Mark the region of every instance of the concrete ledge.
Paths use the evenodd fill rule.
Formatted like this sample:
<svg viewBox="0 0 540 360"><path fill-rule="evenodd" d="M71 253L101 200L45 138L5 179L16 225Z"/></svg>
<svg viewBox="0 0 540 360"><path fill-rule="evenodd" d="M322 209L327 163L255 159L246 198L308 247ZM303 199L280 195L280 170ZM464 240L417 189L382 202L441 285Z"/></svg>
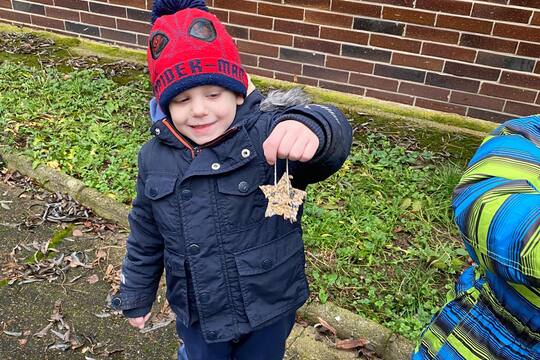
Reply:
<svg viewBox="0 0 540 360"><path fill-rule="evenodd" d="M87 187L83 182L57 170L44 165L39 165L33 169L32 162L24 156L12 153L8 153L5 149L0 149L0 156L5 162L8 169L19 172L33 179L42 186L49 191L65 193L69 195L82 204L90 208L97 215L106 219L110 220L123 227L128 228L129 226L127 219L129 211L129 207L119 203L92 188Z"/></svg>
<svg viewBox="0 0 540 360"><path fill-rule="evenodd" d="M375 351L380 357L386 360L402 360L409 359L415 345L410 341L402 336L394 333L390 330L375 322L361 317L347 310L330 303L323 304L311 303L305 305L299 309L298 314L305 320L312 324L317 323L319 317L335 328L338 337L342 339L355 338L361 338L369 340Z"/></svg>
<svg viewBox="0 0 540 360"><path fill-rule="evenodd" d="M327 345L325 342L316 340L316 330L312 327L308 327L304 328L296 323L287 341L287 353L288 355L286 359L297 360L347 360L358 359L356 356L354 351L339 350Z"/></svg>

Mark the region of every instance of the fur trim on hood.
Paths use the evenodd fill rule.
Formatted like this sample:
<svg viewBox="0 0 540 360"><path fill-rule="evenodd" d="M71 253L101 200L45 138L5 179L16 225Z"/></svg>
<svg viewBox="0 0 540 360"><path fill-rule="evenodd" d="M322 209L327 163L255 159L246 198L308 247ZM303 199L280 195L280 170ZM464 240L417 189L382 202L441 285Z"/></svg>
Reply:
<svg viewBox="0 0 540 360"><path fill-rule="evenodd" d="M264 112L269 112L289 107L300 105L306 105L311 103L311 99L302 89L298 88L294 88L287 91L277 90L270 91L266 98L260 103L260 110Z"/></svg>

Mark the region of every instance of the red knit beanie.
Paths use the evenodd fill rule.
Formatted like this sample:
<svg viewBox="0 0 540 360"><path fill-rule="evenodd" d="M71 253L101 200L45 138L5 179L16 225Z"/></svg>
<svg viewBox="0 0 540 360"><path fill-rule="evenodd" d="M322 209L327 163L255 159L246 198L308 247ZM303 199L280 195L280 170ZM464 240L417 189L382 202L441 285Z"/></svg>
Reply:
<svg viewBox="0 0 540 360"><path fill-rule="evenodd" d="M246 74L242 67L238 51L233 40L219 20L212 14L208 12L203 0L154 0L152 15L152 21L153 25L150 33L147 54L149 73L154 95L157 99L162 111L169 116L169 102L178 94L191 88L204 85L218 85L240 95L246 96L248 82Z"/></svg>

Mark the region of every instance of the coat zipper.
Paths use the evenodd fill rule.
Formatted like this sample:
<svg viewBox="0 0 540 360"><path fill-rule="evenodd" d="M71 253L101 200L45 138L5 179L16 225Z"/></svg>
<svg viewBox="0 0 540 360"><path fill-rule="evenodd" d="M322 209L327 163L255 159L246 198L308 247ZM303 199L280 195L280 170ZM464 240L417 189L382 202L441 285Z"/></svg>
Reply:
<svg viewBox="0 0 540 360"><path fill-rule="evenodd" d="M228 136L232 133L237 131L239 129L236 127L230 128L224 133L215 139L202 145L198 146L191 146L188 141L183 138L177 131L167 120L168 119L163 119L162 122L171 132L191 153L192 159L193 159L201 152L203 148L209 147L217 143Z"/></svg>

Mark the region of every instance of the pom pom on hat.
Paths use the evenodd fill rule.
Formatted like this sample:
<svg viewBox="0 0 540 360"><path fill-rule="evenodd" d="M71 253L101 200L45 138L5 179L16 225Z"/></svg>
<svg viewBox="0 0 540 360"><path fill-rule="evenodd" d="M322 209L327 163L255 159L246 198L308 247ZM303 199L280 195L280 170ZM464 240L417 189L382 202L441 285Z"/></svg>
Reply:
<svg viewBox="0 0 540 360"><path fill-rule="evenodd" d="M170 15L182 10L189 8L197 8L206 11L208 11L204 0L154 0L152 10L152 17L151 21L152 25L160 16L166 15Z"/></svg>

